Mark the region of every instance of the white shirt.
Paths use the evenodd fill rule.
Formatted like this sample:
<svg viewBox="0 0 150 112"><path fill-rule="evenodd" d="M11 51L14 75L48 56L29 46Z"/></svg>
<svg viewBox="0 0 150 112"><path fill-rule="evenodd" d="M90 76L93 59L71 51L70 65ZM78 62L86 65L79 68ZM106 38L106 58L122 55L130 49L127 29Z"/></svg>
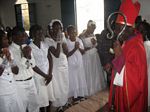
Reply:
<svg viewBox="0 0 150 112"><path fill-rule="evenodd" d="M19 71L18 75L16 75L14 76L15 80L24 80L29 78L33 76L34 74L33 69L31 68L35 67L35 61L31 52L31 57L33 57L29 60L28 60L24 57L21 56L21 51L20 46L14 43L12 43L9 47L10 50L14 57L14 61L15 61L17 66L19 67Z"/></svg>
<svg viewBox="0 0 150 112"><path fill-rule="evenodd" d="M1 58L0 59L0 66L3 66L4 68L4 70L1 76L0 77L0 95L6 95L11 94L15 92L15 90L13 86L14 79L13 78L13 73L12 73L10 64L7 62L6 62L4 67L4 63L5 59Z"/></svg>

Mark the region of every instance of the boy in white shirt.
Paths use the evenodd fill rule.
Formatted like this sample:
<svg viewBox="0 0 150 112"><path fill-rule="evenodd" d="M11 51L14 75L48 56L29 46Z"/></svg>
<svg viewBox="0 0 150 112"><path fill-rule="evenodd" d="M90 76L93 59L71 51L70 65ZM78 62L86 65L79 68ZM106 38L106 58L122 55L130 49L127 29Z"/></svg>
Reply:
<svg viewBox="0 0 150 112"><path fill-rule="evenodd" d="M18 67L16 66L8 49L8 45L9 46L7 37L4 31L0 30L0 111L3 112L25 112L24 108L19 96L18 97L16 87L14 82L15 82L13 77L14 73L16 76L18 73Z"/></svg>
<svg viewBox="0 0 150 112"><path fill-rule="evenodd" d="M25 44L26 40L26 34L24 28L20 27L14 27L12 32L13 40L13 41L9 48L10 48L11 52L12 52L15 59L14 59L19 68L19 71L18 76L15 76L16 84L18 88L19 93L23 101L24 106L27 111L28 109L28 112L38 112L39 110L39 102L37 94L37 89L36 91L35 83L33 79L34 71L44 77L46 81L45 83L49 83L51 79L52 78L48 75L44 73L35 65L35 61L32 55L31 49L30 46L29 46Z"/></svg>

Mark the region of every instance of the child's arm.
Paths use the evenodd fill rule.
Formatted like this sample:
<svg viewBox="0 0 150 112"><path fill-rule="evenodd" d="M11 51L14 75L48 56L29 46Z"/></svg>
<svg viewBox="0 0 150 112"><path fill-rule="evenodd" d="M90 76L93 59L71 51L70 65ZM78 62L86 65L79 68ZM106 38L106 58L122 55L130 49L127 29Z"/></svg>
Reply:
<svg viewBox="0 0 150 112"><path fill-rule="evenodd" d="M75 52L78 48L79 50L79 42L75 42L75 44L74 49L67 53L67 57L72 56Z"/></svg>

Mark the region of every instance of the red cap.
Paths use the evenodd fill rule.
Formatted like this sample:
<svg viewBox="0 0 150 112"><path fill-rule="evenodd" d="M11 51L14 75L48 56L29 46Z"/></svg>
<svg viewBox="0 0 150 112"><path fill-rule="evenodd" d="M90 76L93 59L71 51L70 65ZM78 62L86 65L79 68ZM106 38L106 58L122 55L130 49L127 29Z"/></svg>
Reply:
<svg viewBox="0 0 150 112"><path fill-rule="evenodd" d="M127 25L129 26L133 26L135 22L135 20L139 13L140 7L140 3L138 1L134 3L133 4L132 0L123 0L119 10L121 12L126 16L127 20ZM125 24L123 17L120 15L118 15L116 22L117 23Z"/></svg>

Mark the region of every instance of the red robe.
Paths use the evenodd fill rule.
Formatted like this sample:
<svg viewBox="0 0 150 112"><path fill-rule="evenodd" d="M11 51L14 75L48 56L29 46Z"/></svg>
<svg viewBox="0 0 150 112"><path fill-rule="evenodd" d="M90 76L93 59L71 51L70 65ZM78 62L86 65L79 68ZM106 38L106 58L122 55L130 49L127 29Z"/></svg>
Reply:
<svg viewBox="0 0 150 112"><path fill-rule="evenodd" d="M147 112L148 106L148 81L147 70L146 55L141 34L136 34L135 36L125 42L122 48L123 49L123 53L125 60L125 67L123 83L123 87L116 86L115 89L115 112ZM111 106L112 98L112 92L114 77L114 70L115 72L114 68L112 74L112 79L110 88L109 103L109 107Z"/></svg>

